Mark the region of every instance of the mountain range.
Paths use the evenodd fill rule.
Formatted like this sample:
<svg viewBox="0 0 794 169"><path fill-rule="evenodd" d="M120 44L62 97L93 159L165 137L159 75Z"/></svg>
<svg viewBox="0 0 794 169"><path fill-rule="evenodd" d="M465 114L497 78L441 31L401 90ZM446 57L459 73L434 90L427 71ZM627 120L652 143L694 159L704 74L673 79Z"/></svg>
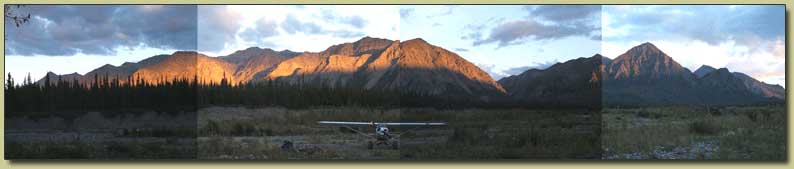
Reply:
<svg viewBox="0 0 794 169"><path fill-rule="evenodd" d="M118 66L108 64L82 75L76 73L59 75L50 72L38 82L42 83L47 76L52 81L59 79L76 80L82 83L89 83L100 77L117 78L124 84L130 79L141 79L149 83L159 83L174 79L191 79L196 77L200 83L219 83L224 79L232 84L275 81L291 84L319 84L331 87L341 87L408 92L447 97L469 97L484 101L494 98L505 98L527 105L558 105L562 106L597 105L650 105L709 104L726 105L777 102L785 100L785 89L778 85L766 84L740 72L731 72L725 68L718 69L705 65L693 72L682 66L651 43L644 43L630 49L613 60L598 54L590 57L579 58L556 64L546 69L530 69L520 74L507 77L495 81L484 71L455 53L420 39L404 41L365 37L357 41L330 46L321 52L295 52L287 50L278 51L253 47L238 51L226 56L212 57L196 52L181 51L168 55L157 55L136 63L128 62Z"/></svg>
<svg viewBox="0 0 794 169"><path fill-rule="evenodd" d="M276 81L291 84L321 84L332 87L344 87L361 88L369 90L395 90L441 96L474 96L487 98L505 93L504 89L484 71L453 52L430 44L421 39L414 39L402 42L376 38L365 37L355 42L334 45L321 52L293 52L288 50L278 51L253 47L224 56L212 57L195 52L178 51L170 55L159 55L134 63L125 63L120 66L106 65L89 72L85 75L71 74L60 76L50 73L38 82L42 83L48 76L52 82L59 78L67 80L75 79L83 83L90 83L96 78L101 78L106 75L111 79L117 78L124 83L129 79L142 79L148 83L159 83L174 79L190 79L197 77L200 83L218 83L225 79L233 84L268 81Z"/></svg>

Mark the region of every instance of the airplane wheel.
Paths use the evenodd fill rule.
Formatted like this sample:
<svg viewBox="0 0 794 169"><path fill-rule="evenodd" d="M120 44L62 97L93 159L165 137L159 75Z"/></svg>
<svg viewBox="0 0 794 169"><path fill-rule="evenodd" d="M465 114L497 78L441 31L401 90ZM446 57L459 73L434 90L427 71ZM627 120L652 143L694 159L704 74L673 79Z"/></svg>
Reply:
<svg viewBox="0 0 794 169"><path fill-rule="evenodd" d="M391 147L392 145L392 149L396 150L399 149L399 142L397 141L393 141Z"/></svg>
<svg viewBox="0 0 794 169"><path fill-rule="evenodd" d="M368 141L367 144L367 149L371 149L369 150L373 149L374 145L375 144L371 141Z"/></svg>

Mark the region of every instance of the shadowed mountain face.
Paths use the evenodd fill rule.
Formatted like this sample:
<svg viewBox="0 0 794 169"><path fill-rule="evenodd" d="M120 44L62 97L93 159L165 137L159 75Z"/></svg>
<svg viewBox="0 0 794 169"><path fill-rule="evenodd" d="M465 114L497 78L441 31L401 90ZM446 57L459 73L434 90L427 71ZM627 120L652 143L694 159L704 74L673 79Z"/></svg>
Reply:
<svg viewBox="0 0 794 169"><path fill-rule="evenodd" d="M599 55L588 58L580 58L557 64L544 70L531 69L517 75L504 78L498 81L508 91L508 95L527 104L558 104L568 106L593 105L600 101L606 106L619 105L730 105L763 103L784 101L785 89L779 86L766 84L758 81L742 73L732 72L724 68L716 69L706 65L700 68L694 73L683 67L651 43L644 43L634 47L613 60Z"/></svg>
<svg viewBox="0 0 794 169"><path fill-rule="evenodd" d="M629 50L606 65L605 77L603 84L603 100L606 105L696 105L704 104L719 105L753 104L779 100L771 96L751 92L751 88L746 85L743 80L724 68L716 69L706 66L700 68L694 73L683 67L652 44L644 43Z"/></svg>
<svg viewBox="0 0 794 169"><path fill-rule="evenodd" d="M697 94L696 81L697 78L687 69L683 67L651 43L644 43L631 49L617 57L609 64L605 66L605 78L603 82L603 102L607 105L641 105L648 104L652 105L663 104L695 104L700 103L700 99Z"/></svg>
<svg viewBox="0 0 794 169"><path fill-rule="evenodd" d="M752 103L764 101L764 95L757 95L751 92L750 89L745 86L743 81L735 76L726 68L721 68L707 74L700 79L699 80L699 85L697 91L701 98L702 102L709 104L723 104L728 105Z"/></svg>
<svg viewBox="0 0 794 169"><path fill-rule="evenodd" d="M401 89L406 89L423 92L423 93L440 94L450 90L455 91L479 95L491 95L505 92L505 90L484 71L456 54L442 48L431 45L421 39L414 39L402 43L399 48L401 52L396 62L397 67L402 71L396 82L401 83ZM435 86L438 88L433 89L423 88L423 86ZM418 77L428 77L426 78L416 78Z"/></svg>
<svg viewBox="0 0 794 169"><path fill-rule="evenodd" d="M601 79L602 63L604 59L609 59L597 54L588 58L579 58L562 63L558 63L544 70L532 69L526 71L521 74L507 77L499 80L499 83L508 91L508 95L521 101L525 104L533 104L551 106L558 106L597 107L601 105Z"/></svg>

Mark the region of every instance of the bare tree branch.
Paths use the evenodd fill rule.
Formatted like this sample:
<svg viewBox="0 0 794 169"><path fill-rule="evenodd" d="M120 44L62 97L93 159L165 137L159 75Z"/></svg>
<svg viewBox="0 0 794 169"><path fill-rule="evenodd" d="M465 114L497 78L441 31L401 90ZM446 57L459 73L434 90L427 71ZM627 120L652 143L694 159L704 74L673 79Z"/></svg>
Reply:
<svg viewBox="0 0 794 169"><path fill-rule="evenodd" d="M12 21L17 28L18 28L25 24L29 22L31 17L30 13L24 14L20 14L18 10L23 7L25 6L23 5L5 5L4 8L4 19L6 19L6 21ZM4 35L4 39L8 39L5 37Z"/></svg>

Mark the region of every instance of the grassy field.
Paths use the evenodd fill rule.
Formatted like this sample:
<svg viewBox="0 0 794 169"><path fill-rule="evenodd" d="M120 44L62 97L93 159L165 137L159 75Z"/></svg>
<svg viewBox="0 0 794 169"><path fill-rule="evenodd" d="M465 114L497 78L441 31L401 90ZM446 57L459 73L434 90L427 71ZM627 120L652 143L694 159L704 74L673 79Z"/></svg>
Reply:
<svg viewBox="0 0 794 169"><path fill-rule="evenodd" d="M83 113L72 118L50 117L15 117L6 119L5 142L5 157L11 159L165 159L184 158L215 159L310 159L443 160L466 159L705 159L732 160L786 160L787 116L784 106L710 107L607 108L601 111L575 110L527 110L521 109L499 110L470 109L458 110L444 110L412 108L387 110L351 107L332 107L307 109L222 107L203 108L196 113L176 114L158 113L122 114ZM345 128L317 125L319 120L394 122L447 122L449 126L419 128L412 130L405 128L392 128L399 136L399 149L383 146L368 149L366 144L369 139ZM357 128L367 133L373 132L371 127ZM289 141L294 147L286 149L281 147Z"/></svg>
<svg viewBox="0 0 794 169"><path fill-rule="evenodd" d="M5 140L5 159L12 159L191 159L196 157L196 118L195 113L176 113L172 114L164 113L104 113L91 112L87 113L70 113L74 118L66 118L58 116L40 117L36 118L28 117L6 117Z"/></svg>
<svg viewBox="0 0 794 169"><path fill-rule="evenodd" d="M195 158L195 139L191 138L137 138L131 139L109 138L104 140L89 141L74 139L53 140L41 141L13 141L5 143L5 157L8 159L190 159Z"/></svg>
<svg viewBox="0 0 794 169"><path fill-rule="evenodd" d="M605 109L602 114L603 124L603 131L602 143L604 154L602 159L694 159L743 160L786 160L787 119L785 106L729 107L666 107L621 109L615 108Z"/></svg>
<svg viewBox="0 0 794 169"><path fill-rule="evenodd" d="M383 110L360 108L318 108L302 110L292 110L281 108L250 109L233 107L212 107L199 110L199 158L204 159L421 159L571 159L575 158L596 159L600 157L600 115L585 110L553 111L525 110L482 110L476 109L462 110L406 109ZM393 128L403 134L399 137L400 148L395 150L388 147L377 147L371 151L366 148L366 138L338 127L321 126L315 123L320 120L395 122L400 121L439 121L448 122L450 126L423 128L412 130ZM296 148L287 150L280 147L286 141L294 143ZM366 132L372 132L371 128L360 128Z"/></svg>

